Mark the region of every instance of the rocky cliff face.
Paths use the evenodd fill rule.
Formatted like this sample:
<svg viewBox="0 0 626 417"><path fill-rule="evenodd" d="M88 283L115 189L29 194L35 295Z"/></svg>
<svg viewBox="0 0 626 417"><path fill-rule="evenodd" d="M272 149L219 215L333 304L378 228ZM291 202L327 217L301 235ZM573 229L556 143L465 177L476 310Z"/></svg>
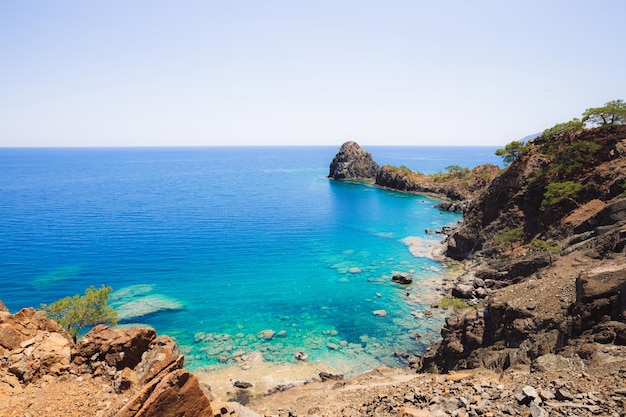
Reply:
<svg viewBox="0 0 626 417"><path fill-rule="evenodd" d="M484 164L476 167L469 172L462 175L444 175L437 176L420 174L387 165L381 167L376 176L376 185L397 190L419 193L433 194L452 201L468 204L470 200L477 197L493 179L499 175L500 168L491 164Z"/></svg>
<svg viewBox="0 0 626 417"><path fill-rule="evenodd" d="M624 266L626 239L626 125L608 129L589 129L551 139L539 138L530 143L528 150L486 188L467 210L464 220L446 241L445 252L449 257L465 262L471 272L460 277L456 293L478 306L478 311L457 316L448 320L442 331L443 341L425 354L423 367L434 366L444 370L475 367L506 368L515 364L531 364L545 354L571 350L581 357L592 357L598 349L597 343L625 344L626 272Z"/></svg>
<svg viewBox="0 0 626 417"><path fill-rule="evenodd" d="M379 169L379 165L373 160L371 154L360 147L356 142L348 141L343 144L340 149L331 162L330 167L329 177L334 179L345 180L351 179L360 180L374 180Z"/></svg>
<svg viewBox="0 0 626 417"><path fill-rule="evenodd" d="M88 415L121 417L178 416L208 417L213 415L209 399L196 376L183 369L183 358L174 342L168 336L158 336L152 328L112 329L99 324L75 345L66 332L54 322L46 319L45 313L29 308L12 315L5 309L0 314L0 415L45 415L49 416Z"/></svg>

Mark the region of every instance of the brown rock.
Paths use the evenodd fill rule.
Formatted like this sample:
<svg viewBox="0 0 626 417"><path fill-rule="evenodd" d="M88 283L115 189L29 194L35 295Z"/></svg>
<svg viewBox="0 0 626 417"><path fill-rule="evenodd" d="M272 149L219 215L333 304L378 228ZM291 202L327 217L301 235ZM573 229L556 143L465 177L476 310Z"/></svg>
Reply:
<svg viewBox="0 0 626 417"><path fill-rule="evenodd" d="M151 342L146 352L142 356L141 361L136 368L138 380L142 385L148 382L165 369L176 363L175 369L180 369L183 365L183 359L177 346L173 340L167 336L159 336Z"/></svg>
<svg viewBox="0 0 626 417"><path fill-rule="evenodd" d="M120 393L128 390L138 385L137 373L133 370L129 368L125 368L117 375L113 385L116 391L116 392Z"/></svg>
<svg viewBox="0 0 626 417"><path fill-rule="evenodd" d="M432 414L427 410L414 408L412 407L403 407L399 410L398 415L400 417L428 417Z"/></svg>
<svg viewBox="0 0 626 417"><path fill-rule="evenodd" d="M578 304L583 303L587 303L599 298L607 298L618 293L621 287L626 281L626 265L621 265L610 268L599 268L582 274L576 281L576 301Z"/></svg>
<svg viewBox="0 0 626 417"><path fill-rule="evenodd" d="M91 361L103 361L109 366L119 370L126 368L135 368L141 361L143 353L147 351L150 344L156 337L156 333L154 329L150 328L139 328L121 329L115 330L103 325L98 325L91 330L76 346L76 351L74 360L78 365Z"/></svg>
<svg viewBox="0 0 626 417"><path fill-rule="evenodd" d="M11 350L18 348L23 340L23 335L15 328L10 324L6 323L2 323L0 326L0 346L6 349Z"/></svg>
<svg viewBox="0 0 626 417"><path fill-rule="evenodd" d="M137 393L114 417L151 417L155 416L164 417L213 417L210 401L202 389L196 376L185 370L180 369L154 380Z"/></svg>

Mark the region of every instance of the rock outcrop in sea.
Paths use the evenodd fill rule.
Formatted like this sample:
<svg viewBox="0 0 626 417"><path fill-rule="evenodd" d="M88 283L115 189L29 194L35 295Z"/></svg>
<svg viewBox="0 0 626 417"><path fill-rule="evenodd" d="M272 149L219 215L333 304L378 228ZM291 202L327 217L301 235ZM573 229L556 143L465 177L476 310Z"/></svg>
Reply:
<svg viewBox="0 0 626 417"><path fill-rule="evenodd" d="M330 167L329 178L344 180L374 180L379 169L379 165L373 160L370 152L364 151L355 141L348 141L343 144L340 149L331 162Z"/></svg>

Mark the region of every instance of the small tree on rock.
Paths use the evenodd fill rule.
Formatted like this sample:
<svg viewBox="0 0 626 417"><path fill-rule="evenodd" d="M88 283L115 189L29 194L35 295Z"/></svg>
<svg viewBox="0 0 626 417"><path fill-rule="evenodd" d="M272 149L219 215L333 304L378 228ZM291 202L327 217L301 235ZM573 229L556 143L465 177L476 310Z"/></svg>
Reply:
<svg viewBox="0 0 626 417"><path fill-rule="evenodd" d="M606 103L603 107L589 108L583 113L582 122L591 124L592 126L607 127L626 124L626 103L622 100L614 100Z"/></svg>
<svg viewBox="0 0 626 417"><path fill-rule="evenodd" d="M503 148L495 150L495 155L502 157L505 165L508 166L520 156L527 151L528 145L523 141L512 141Z"/></svg>
<svg viewBox="0 0 626 417"><path fill-rule="evenodd" d="M56 321L62 327L67 330L76 343L78 334L83 327L99 324L115 325L119 320L117 313L111 306L107 305L108 297L112 290L110 286L106 287L103 285L97 290L93 285L86 289L83 297L77 294L73 296L69 296L48 305L41 303L41 308L46 311L49 318Z"/></svg>

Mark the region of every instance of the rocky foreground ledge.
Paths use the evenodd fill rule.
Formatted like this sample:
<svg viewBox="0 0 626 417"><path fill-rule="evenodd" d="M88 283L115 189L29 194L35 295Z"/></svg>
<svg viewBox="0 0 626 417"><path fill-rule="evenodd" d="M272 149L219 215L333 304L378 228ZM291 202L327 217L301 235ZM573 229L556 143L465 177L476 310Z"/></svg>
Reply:
<svg viewBox="0 0 626 417"><path fill-rule="evenodd" d="M196 376L183 368L184 359L175 343L168 336L157 336L153 328L135 328L115 330L101 325L95 327L77 343L55 322L47 319L44 312L26 308L12 316L0 302L0 416L104 416L127 417L167 416L210 417L214 415L205 387L201 386Z"/></svg>

